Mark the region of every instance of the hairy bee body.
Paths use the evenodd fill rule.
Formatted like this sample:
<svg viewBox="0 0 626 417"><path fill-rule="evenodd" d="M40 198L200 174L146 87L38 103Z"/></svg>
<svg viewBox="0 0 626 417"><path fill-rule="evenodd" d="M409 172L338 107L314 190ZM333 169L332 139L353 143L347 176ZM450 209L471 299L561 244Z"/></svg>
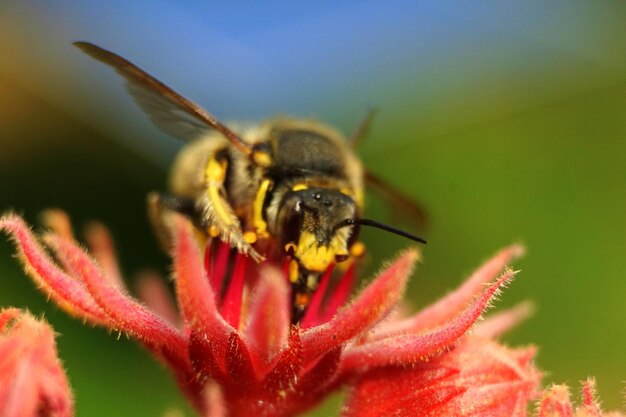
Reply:
<svg viewBox="0 0 626 417"><path fill-rule="evenodd" d="M344 220L360 216L363 208L363 170L360 162L343 136L335 130L316 121L282 117L269 120L257 126L245 128L231 127L242 140L262 153L265 160L263 164L238 150L222 135L215 132L190 143L181 150L171 169L169 183L169 194L178 201L187 200L191 205L189 209L176 211L186 211L201 232L224 241L259 260L267 257L290 260L289 277L294 289L294 315L302 314L323 272L334 262L347 260L356 235L353 227L335 228ZM224 170L220 195L225 205L234 215L226 226L219 217L215 199L211 193L210 166L218 160ZM160 207L151 217L159 230L164 208Z"/></svg>
<svg viewBox="0 0 626 417"><path fill-rule="evenodd" d="M313 120L282 118L275 118L258 125L245 127L233 125L232 130L239 134L243 140L251 145L259 143L268 143L275 154L275 164L268 170L262 170L246 156L233 147L225 137L217 132L212 132L204 137L187 144L178 154L171 168L168 187L170 192L178 196L196 199L201 198L206 189L204 173L208 160L219 152L226 152L230 163L225 185L229 201L244 223L250 221L252 206L261 183L264 179L271 178L275 183L267 214L272 230L277 212L277 206L283 193L296 183L323 184L333 188L350 190L359 200L359 210L362 210L363 188L363 171L361 163L343 136L334 129Z"/></svg>

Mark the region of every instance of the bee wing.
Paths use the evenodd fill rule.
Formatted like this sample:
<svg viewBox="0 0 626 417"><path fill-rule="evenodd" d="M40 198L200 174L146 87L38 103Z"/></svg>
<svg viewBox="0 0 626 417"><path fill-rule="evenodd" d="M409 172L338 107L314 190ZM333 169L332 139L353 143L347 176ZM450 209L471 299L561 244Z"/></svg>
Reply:
<svg viewBox="0 0 626 417"><path fill-rule="evenodd" d="M370 107L354 129L348 141L353 149L356 149L368 135L370 131L372 123L378 112L378 107Z"/></svg>
<svg viewBox="0 0 626 417"><path fill-rule="evenodd" d="M398 215L410 222L411 224L419 229L423 229L427 224L427 215L424 208L412 198L401 191L386 181L382 179L368 170L365 170L365 182L368 187L385 199L392 209L393 213Z"/></svg>
<svg viewBox="0 0 626 417"><path fill-rule="evenodd" d="M136 102L158 128L169 135L184 141L191 141L205 135L214 130L213 128L195 118L184 109L169 100L159 93L147 88L139 83L128 80L126 84L126 89Z"/></svg>
<svg viewBox="0 0 626 417"><path fill-rule="evenodd" d="M180 139L188 141L195 138L212 129L219 131L237 148L247 154L251 154L251 146L243 141L233 132L200 106L184 97L134 64L114 53L87 42L75 42L74 45L93 58L110 66L127 80L127 89L138 104L151 118L158 127L167 133Z"/></svg>

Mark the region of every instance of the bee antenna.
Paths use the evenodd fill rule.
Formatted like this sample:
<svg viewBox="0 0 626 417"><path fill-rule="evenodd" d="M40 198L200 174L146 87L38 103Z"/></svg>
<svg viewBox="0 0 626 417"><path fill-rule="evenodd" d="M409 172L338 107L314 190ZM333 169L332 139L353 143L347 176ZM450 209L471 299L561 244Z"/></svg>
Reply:
<svg viewBox="0 0 626 417"><path fill-rule="evenodd" d="M371 219L354 219L350 218L342 221L335 226L335 230L341 228L354 225L369 226L373 227L398 235L422 244L427 244L426 240L410 233L402 230Z"/></svg>

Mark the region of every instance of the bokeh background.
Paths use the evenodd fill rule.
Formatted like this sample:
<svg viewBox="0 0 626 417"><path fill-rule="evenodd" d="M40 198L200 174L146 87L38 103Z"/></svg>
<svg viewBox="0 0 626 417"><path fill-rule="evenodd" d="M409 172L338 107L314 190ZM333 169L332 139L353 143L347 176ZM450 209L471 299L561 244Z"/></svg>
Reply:
<svg viewBox="0 0 626 417"><path fill-rule="evenodd" d="M154 267L167 274L168 264L155 245L145 215L144 201L147 191L163 189L169 164L181 144L156 130L126 94L118 75L71 47L72 40L87 40L122 54L225 120L254 121L280 113L318 118L349 132L371 105L381 109L370 135L359 151L366 165L420 201L430 214L424 262L412 280L408 299L417 308L449 290L491 253L510 242L523 242L528 248L527 257L516 264L523 271L502 297L500 308L529 298L537 306L536 316L505 338L506 343L539 345L538 365L546 371L545 382L566 382L578 389L578 381L594 374L607 409L621 406L626 372L626 89L626 3L619 1L435 2L386 1L250 2L159 1L45 2L3 0L0 10L0 210L14 209L36 224L38 212L49 207L64 207L79 227L93 218L105 222L114 234L129 282L141 268ZM132 342L68 318L38 294L12 257L13 247L0 239L0 305L22 306L46 317L60 334L58 345L76 393L77 416L158 416L175 407L191 416L166 372ZM365 231L363 236L370 249L372 267L408 243L376 231ZM369 216L389 221L392 217L382 202L374 198L368 203ZM328 404L316 415L336 415L336 402Z"/></svg>

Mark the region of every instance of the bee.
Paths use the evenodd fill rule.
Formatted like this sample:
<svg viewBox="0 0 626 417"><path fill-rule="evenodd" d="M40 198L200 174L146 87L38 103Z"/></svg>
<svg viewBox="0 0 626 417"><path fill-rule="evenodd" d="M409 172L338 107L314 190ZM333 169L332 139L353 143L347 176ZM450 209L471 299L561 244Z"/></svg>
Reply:
<svg viewBox="0 0 626 417"><path fill-rule="evenodd" d="M334 263L340 263L359 256L364 248L358 240L359 226L373 226L424 243L424 239L373 220L363 218L364 196L364 182L368 183L417 217L424 217L421 209L409 199L369 172L365 171L353 148L367 132L373 113L366 117L350 141L334 129L317 121L279 117L249 128L229 128L205 110L120 56L85 41L73 44L90 56L110 66L126 79L128 91L142 109L146 111L156 125L170 135L190 142L178 154L171 171L169 193L149 193L147 210L161 241L168 243L167 229L162 222L166 211L176 211L189 217L197 229L207 237L219 239L259 263L270 257L288 262L288 277L292 286L292 321L296 324L302 317L323 273Z"/></svg>

